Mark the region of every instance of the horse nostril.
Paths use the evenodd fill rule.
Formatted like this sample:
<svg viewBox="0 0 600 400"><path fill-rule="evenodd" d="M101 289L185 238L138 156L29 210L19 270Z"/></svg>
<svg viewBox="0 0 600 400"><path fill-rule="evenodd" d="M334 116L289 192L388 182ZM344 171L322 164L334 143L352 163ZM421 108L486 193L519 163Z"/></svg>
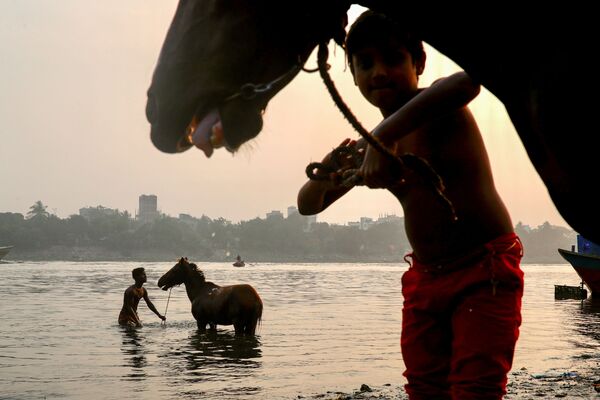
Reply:
<svg viewBox="0 0 600 400"><path fill-rule="evenodd" d="M157 116L158 116L157 109L157 105L155 97L150 93L148 93L148 97L146 107L146 116L148 121L152 124L154 123Z"/></svg>

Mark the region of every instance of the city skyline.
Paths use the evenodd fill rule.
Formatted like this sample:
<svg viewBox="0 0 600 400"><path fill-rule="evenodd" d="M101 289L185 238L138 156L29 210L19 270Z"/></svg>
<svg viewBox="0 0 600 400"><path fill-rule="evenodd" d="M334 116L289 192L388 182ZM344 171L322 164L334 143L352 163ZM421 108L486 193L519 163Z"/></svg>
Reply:
<svg viewBox="0 0 600 400"><path fill-rule="evenodd" d="M220 215L210 215L203 213L200 215L181 212L175 212L174 214L166 213L161 210L158 196L149 193L147 194L140 194L138 198L138 205L140 201L139 197L146 196L155 196L157 201L157 215L163 215L172 218L179 218L186 217L197 218L207 217L213 220L222 218L231 223L239 223L248 221L254 219L266 219L275 214L281 214L282 218L287 218L291 215L290 210L293 209L295 214L299 214L298 210L296 205L289 205L282 209L266 209L262 213L251 218L238 220L233 220ZM360 226L362 230L364 225L373 222L403 219L403 215L398 215L394 213L387 213L383 212L373 216L362 215L343 221L336 221L334 222L321 219L320 214L314 215L301 215L306 218L313 219L311 223L322 222L334 225ZM108 207L102 204L81 206L78 210L78 212L64 216L56 214L43 200L39 200L48 208L50 213L55 215L60 218L67 218L73 215L80 215L91 210L101 209L107 213L115 212L126 212L134 219L138 219L140 213L138 208L132 212L129 210L116 207ZM571 229L568 225L555 224L550 221L544 221L540 223L531 223L527 221L520 220L518 221L513 221L513 225L520 223L525 227L535 228L546 223ZM5 212L11 212L20 213L26 216L27 212L7 211L0 211L0 213Z"/></svg>

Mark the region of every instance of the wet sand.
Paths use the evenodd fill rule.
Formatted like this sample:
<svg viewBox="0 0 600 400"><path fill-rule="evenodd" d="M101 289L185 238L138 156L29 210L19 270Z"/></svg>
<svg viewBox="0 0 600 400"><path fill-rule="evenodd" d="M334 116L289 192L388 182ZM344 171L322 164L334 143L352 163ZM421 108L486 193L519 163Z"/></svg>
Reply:
<svg viewBox="0 0 600 400"><path fill-rule="evenodd" d="M551 399L557 398L574 399L600 399L600 368L599 364L596 369L599 374L595 376L582 376L574 371L559 373L551 373L543 375L531 373L525 368L510 373L507 388L507 393L503 399L508 400ZM371 386L367 384L361 384L353 393L331 392L308 396L299 394L296 399L317 400L383 400L407 400L408 398L402 386L398 385L388 384L381 386Z"/></svg>

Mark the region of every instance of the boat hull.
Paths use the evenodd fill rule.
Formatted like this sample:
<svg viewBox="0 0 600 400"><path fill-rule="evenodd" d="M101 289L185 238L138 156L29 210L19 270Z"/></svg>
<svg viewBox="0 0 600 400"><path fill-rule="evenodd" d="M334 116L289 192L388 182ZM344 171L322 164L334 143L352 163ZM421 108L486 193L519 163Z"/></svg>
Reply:
<svg viewBox="0 0 600 400"><path fill-rule="evenodd" d="M595 297L600 297L600 256L589 254L583 254L562 249L557 249L563 258L571 264L591 293Z"/></svg>

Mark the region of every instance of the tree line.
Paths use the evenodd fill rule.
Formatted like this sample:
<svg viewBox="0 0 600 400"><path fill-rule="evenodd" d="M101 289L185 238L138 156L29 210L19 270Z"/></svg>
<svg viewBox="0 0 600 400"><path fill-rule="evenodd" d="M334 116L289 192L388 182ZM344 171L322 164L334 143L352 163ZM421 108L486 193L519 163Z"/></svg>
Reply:
<svg viewBox="0 0 600 400"><path fill-rule="evenodd" d="M63 219L48 212L42 201L37 201L26 215L18 213L0 213L0 246L13 245L8 259L37 260L111 261L116 260L164 261L186 256L195 261L231 261L239 254L248 262L402 262L410 247L404 231L403 220L378 223L363 231L356 226L335 225L322 222L308 226L306 217L296 214L284 218L272 217L264 219L259 218L233 223L223 218L212 219L206 216L182 219L161 215L151 222L142 222L132 218L127 211L96 215L90 219L76 214ZM533 229L519 223L514 227L525 247L523 263L564 263L556 248L570 249L576 240L576 233L568 228L551 225L547 222Z"/></svg>

